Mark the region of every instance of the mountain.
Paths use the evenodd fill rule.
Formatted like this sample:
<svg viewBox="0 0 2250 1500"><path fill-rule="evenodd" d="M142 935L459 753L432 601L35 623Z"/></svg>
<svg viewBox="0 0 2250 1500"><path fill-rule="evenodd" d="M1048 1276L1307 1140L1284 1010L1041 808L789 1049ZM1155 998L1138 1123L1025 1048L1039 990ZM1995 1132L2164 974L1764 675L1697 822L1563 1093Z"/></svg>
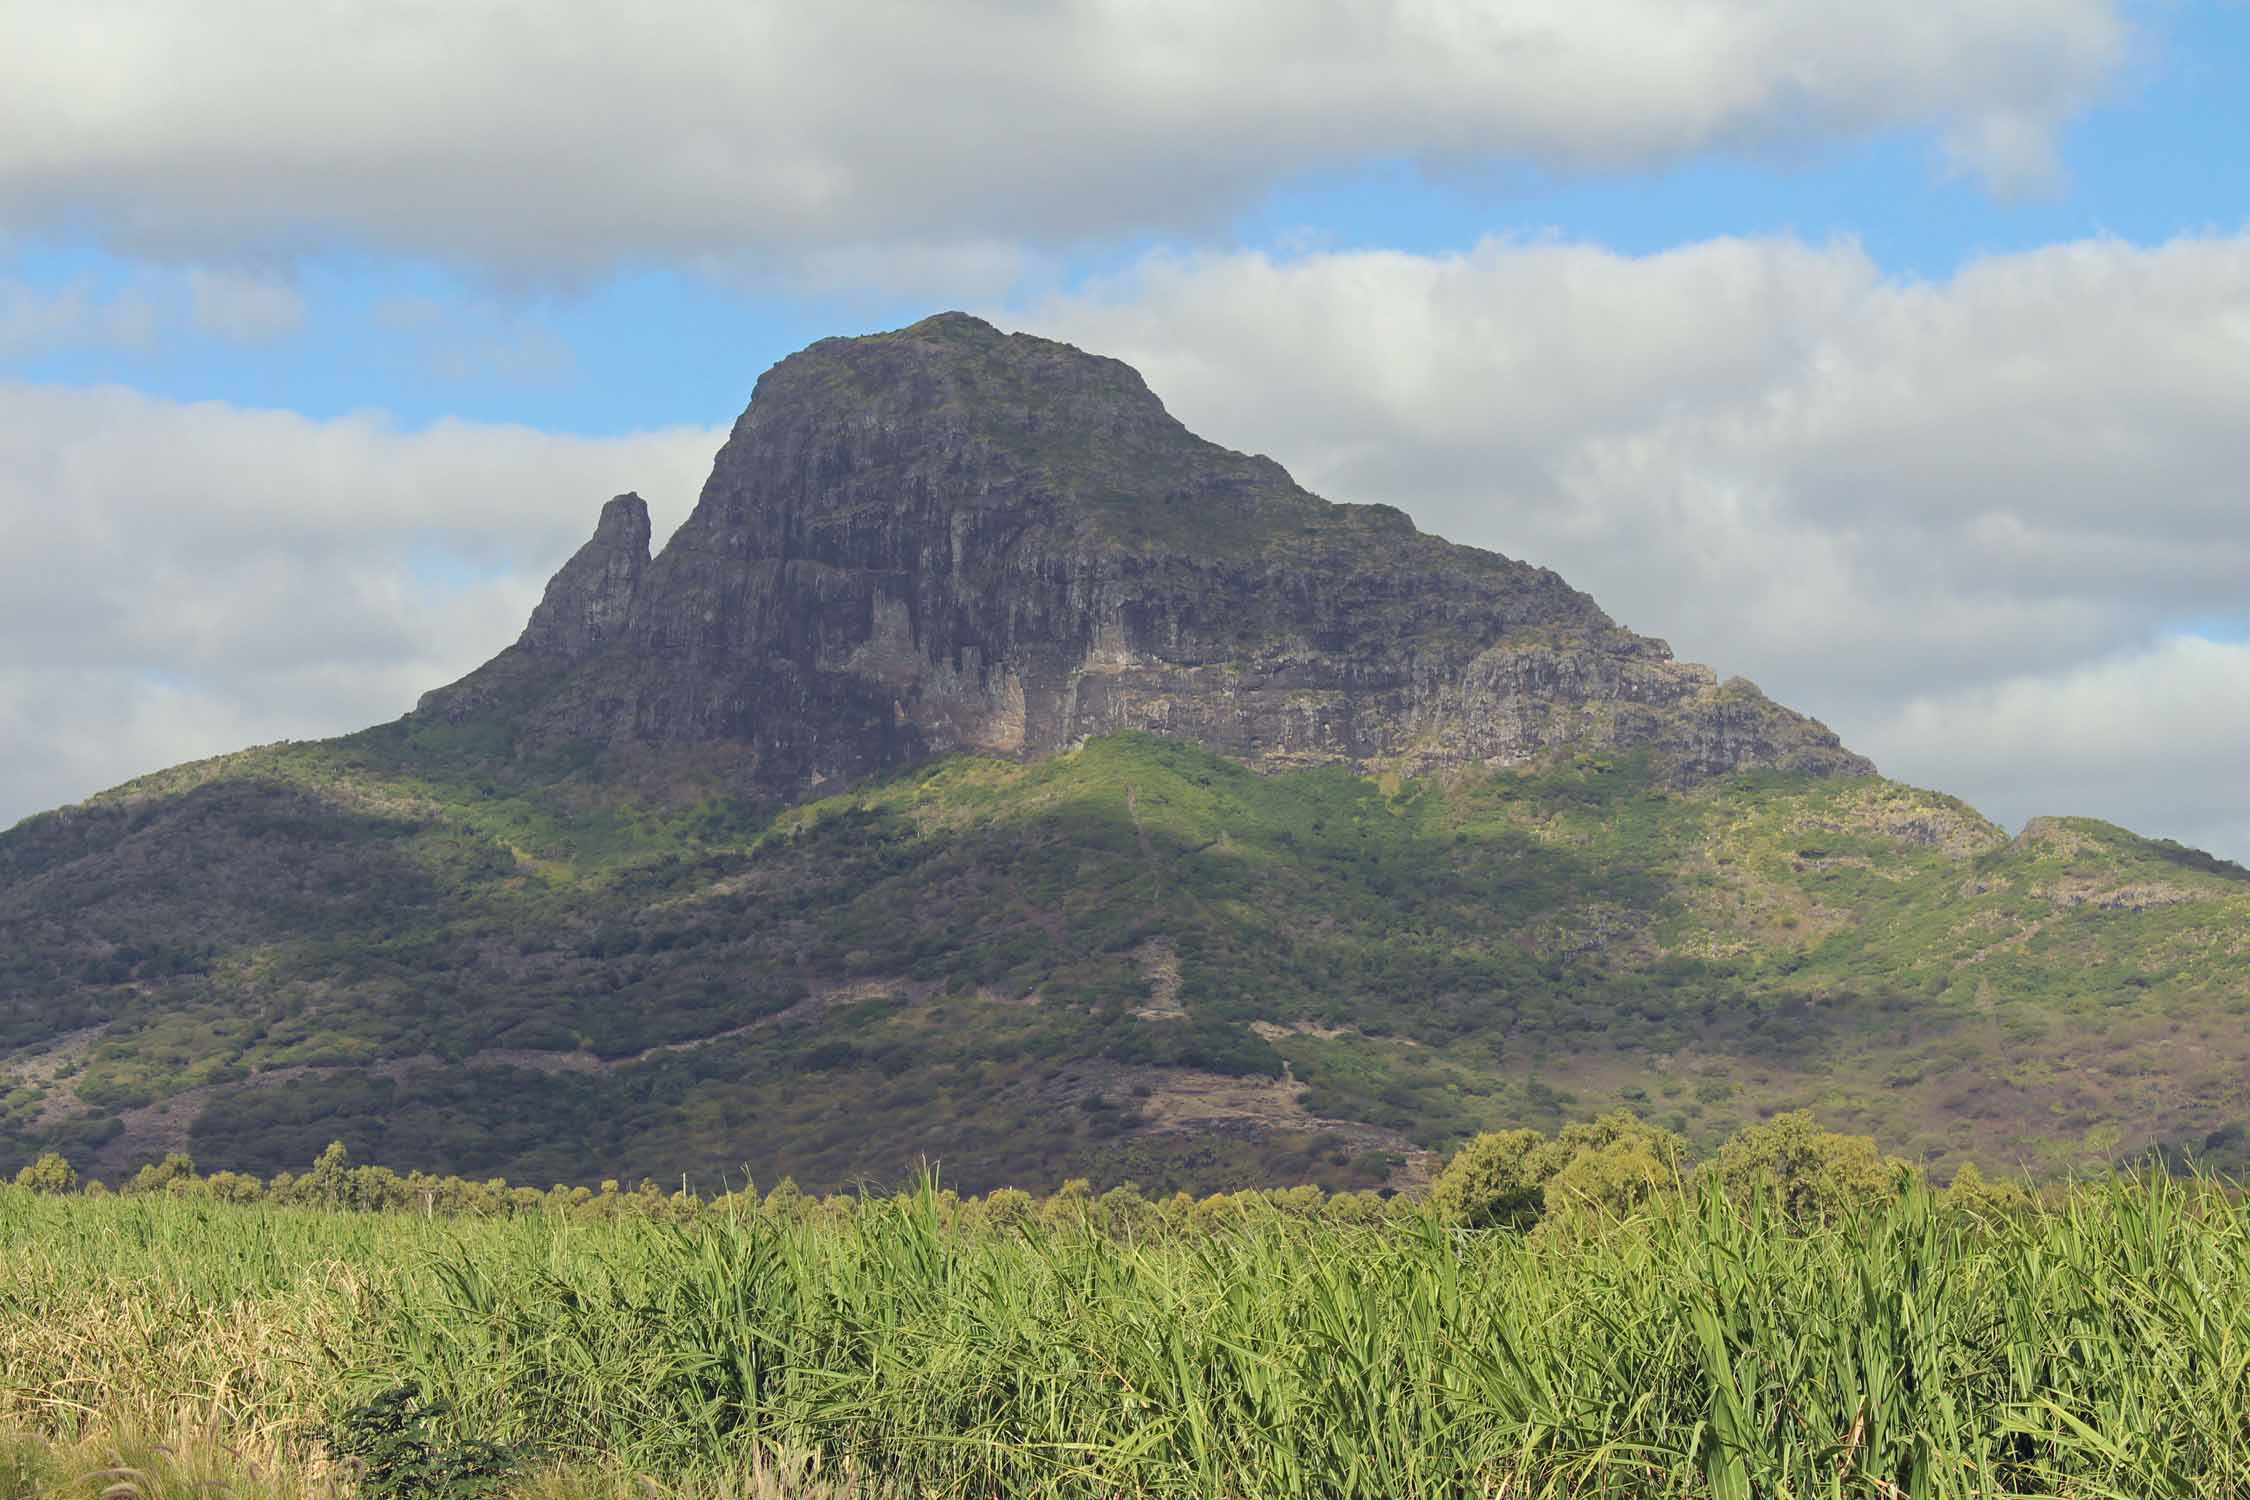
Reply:
<svg viewBox="0 0 2250 1500"><path fill-rule="evenodd" d="M2250 1053L2250 871L2089 820L2041 819L2013 838L1955 800L1888 782L1820 725L1624 629L1548 570L1420 534L1399 511L1319 500L1273 463L1197 439L1120 363L948 313L891 334L818 342L765 374L689 520L656 556L638 497L611 499L512 647L399 720L327 742L270 746L162 772L0 834L0 1170L50 1145L103 1174L184 1147L206 1168L298 1168L333 1137L367 1160L523 1180L790 1172L809 1188L897 1176L926 1156L966 1187L1092 1178L1202 1187L1262 1179L1403 1184L1467 1131L1629 1106L1707 1142L1772 1109L1802 1105L1932 1162L2058 1168L2231 1137Z"/></svg>
<svg viewBox="0 0 2250 1500"><path fill-rule="evenodd" d="M1824 729L1619 627L1552 572L1422 534L1395 508L1330 504L1296 486L1279 465L1195 438L1124 364L949 313L886 336L822 341L767 372L722 450L692 517L652 561L645 506L632 494L609 502L594 536L554 580L519 643L462 681L424 696L418 719L507 721L523 745L729 746L737 791L790 800L953 753L1047 756L1099 734L1135 729L1188 740L1264 770L1322 764L1410 774L1526 760L1560 745L1646 746L1683 782L1756 764L1831 773L1872 771Z"/></svg>

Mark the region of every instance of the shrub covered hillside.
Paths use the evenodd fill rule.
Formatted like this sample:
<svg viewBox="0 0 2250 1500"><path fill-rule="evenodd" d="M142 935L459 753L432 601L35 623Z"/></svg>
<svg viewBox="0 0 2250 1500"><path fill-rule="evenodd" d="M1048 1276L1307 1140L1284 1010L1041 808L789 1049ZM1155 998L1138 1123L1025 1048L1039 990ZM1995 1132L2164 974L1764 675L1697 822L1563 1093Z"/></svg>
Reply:
<svg viewBox="0 0 2250 1500"><path fill-rule="evenodd" d="M447 1473L523 1494L778 1493L799 1476L855 1494L1454 1496L2211 1496L2250 1486L2243 1349L2250 1346L2250 1217L2210 1181L2126 1177L2033 1197L1964 1173L1942 1194L1871 1146L1787 1116L1745 1132L1699 1166L1665 1133L1619 1114L1557 1133L1482 1136L1448 1165L1430 1204L1295 1189L1179 1203L1075 1186L1041 1201L1009 1188L965 1200L931 1182L898 1196L813 1199L790 1190L703 1203L656 1190L470 1197L475 1184L416 1184L328 1153L308 1171L249 1190L176 1164L144 1174L123 1194L25 1188L0 1187L0 1474L73 1473L94 1440L142 1473L242 1484L212 1456L257 1454L264 1474L341 1474Z"/></svg>
<svg viewBox="0 0 2250 1500"><path fill-rule="evenodd" d="M704 793L693 757L513 756L475 730L405 722L328 743L276 746L170 772L0 835L0 1161L10 1172L50 1148L111 1176L180 1149L211 1166L268 1174L335 1140L398 1167L539 1181L746 1170L822 1190L864 1177L895 1183L927 1157L969 1188L1077 1177L1199 1190L1281 1179L1357 1188L1410 1180L1427 1153L1497 1125L1548 1127L1623 1106L1703 1147L1777 1108L1804 1107L1946 1169L1968 1158L2002 1171L2096 1164L2156 1143L2193 1146L2241 1121L2250 1039L2250 880L2238 867L2089 821L2042 821L2012 840L1956 801L1877 779L1748 774L1678 791L1630 755L1415 782L1316 770L1263 776L1181 743L1125 734L1034 764L960 758L779 813Z"/></svg>

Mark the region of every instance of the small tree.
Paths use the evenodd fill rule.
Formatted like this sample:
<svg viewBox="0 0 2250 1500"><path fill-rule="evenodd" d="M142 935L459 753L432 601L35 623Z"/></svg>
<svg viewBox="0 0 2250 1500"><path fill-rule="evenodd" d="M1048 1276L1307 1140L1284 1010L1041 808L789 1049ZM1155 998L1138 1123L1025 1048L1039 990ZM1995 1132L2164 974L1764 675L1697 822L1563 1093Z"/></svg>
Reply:
<svg viewBox="0 0 2250 1500"><path fill-rule="evenodd" d="M1030 1225L1036 1217L1037 1201L1023 1189L1003 1186L985 1195L981 1201L980 1210L984 1226L994 1232L1003 1233L1018 1231Z"/></svg>
<svg viewBox="0 0 2250 1500"><path fill-rule="evenodd" d="M1984 1217L2004 1216L2029 1210L2034 1202L2028 1192L2015 1184L1987 1182L1974 1160L1960 1166L1941 1198L1946 1207Z"/></svg>
<svg viewBox="0 0 2250 1500"><path fill-rule="evenodd" d="M417 1200L406 1180L388 1167L377 1165L353 1167L346 1176L344 1205L354 1209L373 1212L396 1210L410 1206Z"/></svg>
<svg viewBox="0 0 2250 1500"><path fill-rule="evenodd" d="M1626 1218L1665 1194L1679 1191L1687 1176L1687 1146L1680 1136L1618 1111L1588 1123L1567 1127L1553 1144L1534 1153L1530 1163L1541 1179L1547 1213L1539 1228L1542 1235L1585 1231Z"/></svg>
<svg viewBox="0 0 2250 1500"><path fill-rule="evenodd" d="M223 1169L204 1178L204 1188L215 1201L234 1204L256 1203L265 1195L265 1186L257 1177Z"/></svg>
<svg viewBox="0 0 2250 1500"><path fill-rule="evenodd" d="M1369 1225L1381 1222L1385 1207L1384 1199L1372 1190L1338 1192L1329 1197L1322 1209L1322 1219L1332 1223L1358 1225Z"/></svg>
<svg viewBox="0 0 2250 1500"><path fill-rule="evenodd" d="M1103 1193L1097 1201L1098 1220L1113 1234L1134 1234L1144 1232L1154 1226L1155 1212L1135 1183L1124 1183Z"/></svg>
<svg viewBox="0 0 2250 1500"><path fill-rule="evenodd" d="M1087 1225L1094 1200L1089 1178L1072 1178L1065 1181L1058 1189L1039 1204L1038 1219L1051 1229L1081 1228Z"/></svg>
<svg viewBox="0 0 2250 1500"><path fill-rule="evenodd" d="M1241 1209L1234 1195L1215 1192L1195 1203L1189 1213L1188 1226L1199 1234L1212 1234L1238 1224L1241 1218Z"/></svg>
<svg viewBox="0 0 2250 1500"><path fill-rule="evenodd" d="M41 1155L32 1163L19 1170L14 1180L17 1186L38 1192L56 1194L69 1193L77 1187L78 1177L69 1160L58 1153L50 1151Z"/></svg>
<svg viewBox="0 0 2250 1500"><path fill-rule="evenodd" d="M786 1176L767 1194L762 1207L765 1214L772 1218L786 1222L802 1222L810 1217L813 1206L791 1176Z"/></svg>
<svg viewBox="0 0 2250 1500"><path fill-rule="evenodd" d="M1907 1166L1903 1161L1883 1157L1871 1137L1846 1135L1821 1128L1811 1112L1794 1110L1742 1130L1725 1142L1711 1168L1728 1194L1743 1200L1762 1186L1772 1191L1779 1207L1792 1217L1811 1220L1833 1219L1876 1204L1894 1192Z"/></svg>
<svg viewBox="0 0 2250 1500"><path fill-rule="evenodd" d="M351 1168L348 1151L341 1139L328 1144L305 1173L294 1180L294 1194L298 1202L329 1208L342 1208L348 1205L350 1186L349 1176ZM281 1180L277 1177L271 1191L279 1193Z"/></svg>
<svg viewBox="0 0 2250 1500"><path fill-rule="evenodd" d="M1530 1228L1544 1210L1544 1193L1531 1156L1547 1144L1541 1133L1526 1128L1479 1134L1463 1146L1447 1164L1432 1187L1430 1206L1446 1224L1462 1228Z"/></svg>
<svg viewBox="0 0 2250 1500"><path fill-rule="evenodd" d="M1687 1145L1681 1137L1621 1110L1566 1127L1551 1141L1528 1128L1481 1135L1462 1148L1442 1172L1432 1192L1431 1204L1445 1221L1460 1227L1529 1229L1538 1224L1549 1234L1584 1230L1631 1215L1660 1194L1678 1189L1687 1173Z"/></svg>
<svg viewBox="0 0 2250 1500"><path fill-rule="evenodd" d="M129 1182L125 1191L135 1194L170 1191L177 1192L192 1190L198 1184L193 1157L184 1152L170 1152L160 1162L143 1165Z"/></svg>

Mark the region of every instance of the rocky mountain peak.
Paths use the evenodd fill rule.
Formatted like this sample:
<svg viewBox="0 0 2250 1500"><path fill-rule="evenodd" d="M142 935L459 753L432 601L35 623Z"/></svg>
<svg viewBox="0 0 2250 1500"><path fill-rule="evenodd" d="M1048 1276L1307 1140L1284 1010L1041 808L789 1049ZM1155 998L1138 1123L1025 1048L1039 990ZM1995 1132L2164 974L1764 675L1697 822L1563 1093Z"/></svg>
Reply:
<svg viewBox="0 0 2250 1500"><path fill-rule="evenodd" d="M1551 571L1423 534L1396 508L1332 504L1304 490L1273 460L1227 450L1188 431L1127 364L946 312L891 333L819 341L768 370L721 450L691 518L651 561L645 507L628 495L605 507L594 537L557 575L521 641L462 682L426 696L417 713L447 719L505 713L528 742L733 746L744 790L785 799L953 751L1037 757L1111 730L1140 729L1194 741L1262 768L1321 763L1410 771L1531 761L1562 748L1649 746L1682 783L1752 765L1855 774L1873 769L1816 724L1626 631Z"/></svg>
<svg viewBox="0 0 2250 1500"><path fill-rule="evenodd" d="M639 584L650 559L651 524L645 502L636 492L616 496L603 506L593 535L551 580L517 644L528 654L574 663L591 656L616 639L625 629Z"/></svg>

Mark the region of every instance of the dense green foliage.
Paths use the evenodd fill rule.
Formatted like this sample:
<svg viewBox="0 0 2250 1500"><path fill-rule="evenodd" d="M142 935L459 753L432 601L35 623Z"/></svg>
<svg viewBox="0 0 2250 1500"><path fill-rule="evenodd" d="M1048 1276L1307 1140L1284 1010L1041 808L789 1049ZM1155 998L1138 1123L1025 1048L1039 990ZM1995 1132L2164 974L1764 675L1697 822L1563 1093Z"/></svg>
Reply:
<svg viewBox="0 0 2250 1500"><path fill-rule="evenodd" d="M934 1188L803 1217L747 1209L676 1224L547 1216L471 1219L220 1205L171 1192L95 1199L0 1189L0 1419L65 1431L89 1409L135 1416L208 1400L231 1431L288 1434L410 1381L449 1407L432 1448L476 1438L679 1479L760 1460L902 1480L914 1494L1447 1495L2217 1495L2250 1484L2250 1213L2204 1184L2152 1179L2085 1188L2049 1207L2002 1212L1941 1200L1910 1177L1841 1219L1786 1218L1762 1190L1738 1201L1714 1181L1568 1238L1450 1230L1420 1212L1355 1224L1250 1201L1191 1233L1122 1233L1094 1219L970 1223Z"/></svg>
<svg viewBox="0 0 2250 1500"><path fill-rule="evenodd" d="M315 1437L325 1451L356 1469L358 1493L366 1500L473 1500L500 1493L523 1471L523 1456L508 1448L476 1438L449 1442L434 1436L434 1425L448 1413L443 1404L426 1401L417 1383L408 1381L346 1408Z"/></svg>
<svg viewBox="0 0 2250 1500"><path fill-rule="evenodd" d="M2049 821L2012 840L1955 801L1876 779L1746 775L1681 792L1630 755L1430 782L1375 781L1328 769L1262 777L1184 744L1128 734L1032 765L961 758L791 811L730 802L692 756L516 755L501 729L401 722L328 743L278 746L164 774L0 835L0 1014L0 1170L54 1148L108 1177L182 1147L210 1164L270 1173L332 1140L399 1166L550 1182L670 1171L896 1183L928 1156L973 1187L1087 1177L1202 1190L1263 1180L1378 1185L1415 1149L1627 1107L1704 1148L1775 1109L1806 1108L1929 1162L2046 1171L2108 1163L2154 1142L2217 1139L2244 1117L2241 1071L2250 1061L2250 882L2238 868L2092 822Z"/></svg>
<svg viewBox="0 0 2250 1500"><path fill-rule="evenodd" d="M1684 1190L1689 1178L1688 1147L1677 1135L1619 1112L1564 1128L1552 1141L1524 1128L1481 1134L1469 1140L1440 1173L1429 1199L1439 1220L1464 1229L1532 1229L1577 1233L1594 1224L1628 1217L1659 1197ZM1775 1190L1786 1214L1799 1211L1792 1198L1800 1183L1818 1177L1844 1137L1821 1132L1819 1148L1804 1160L1778 1159L1765 1171L1728 1173L1723 1184L1741 1198L1759 1190ZM1802 1125L1816 1129L1807 1115L1793 1114L1746 1131L1727 1147ZM1863 1208L1891 1184L1882 1179L1854 1197L1852 1206Z"/></svg>

